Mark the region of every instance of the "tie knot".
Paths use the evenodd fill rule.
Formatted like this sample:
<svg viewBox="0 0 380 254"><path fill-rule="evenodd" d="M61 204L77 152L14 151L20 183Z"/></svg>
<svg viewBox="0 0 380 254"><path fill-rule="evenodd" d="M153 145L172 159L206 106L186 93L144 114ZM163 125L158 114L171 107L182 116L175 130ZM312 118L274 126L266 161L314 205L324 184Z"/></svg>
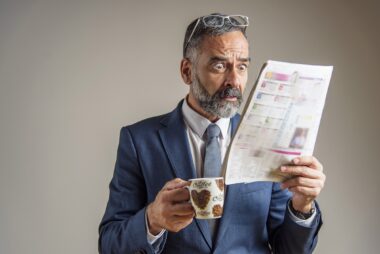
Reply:
<svg viewBox="0 0 380 254"><path fill-rule="evenodd" d="M216 137L218 137L219 136L221 131L218 125L214 124L210 124L207 128L206 133L207 131L207 138L210 139Z"/></svg>

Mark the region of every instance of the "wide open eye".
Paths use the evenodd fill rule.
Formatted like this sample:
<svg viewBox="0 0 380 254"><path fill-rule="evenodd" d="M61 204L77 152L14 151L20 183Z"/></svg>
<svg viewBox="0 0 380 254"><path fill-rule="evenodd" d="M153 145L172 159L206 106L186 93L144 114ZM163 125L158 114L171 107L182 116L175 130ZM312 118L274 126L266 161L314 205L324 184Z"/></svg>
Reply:
<svg viewBox="0 0 380 254"><path fill-rule="evenodd" d="M212 67L214 67L212 68L218 71L223 71L225 68L225 64L218 62L220 63L214 63Z"/></svg>
<svg viewBox="0 0 380 254"><path fill-rule="evenodd" d="M239 71L243 72L247 70L248 69L248 65L246 64L240 64L238 67Z"/></svg>

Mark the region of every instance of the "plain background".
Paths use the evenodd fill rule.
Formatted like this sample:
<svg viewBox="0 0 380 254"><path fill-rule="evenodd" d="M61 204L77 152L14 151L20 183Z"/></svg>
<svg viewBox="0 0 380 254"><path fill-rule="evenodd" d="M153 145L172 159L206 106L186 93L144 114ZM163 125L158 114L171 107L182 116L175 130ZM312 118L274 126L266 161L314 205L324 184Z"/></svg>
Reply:
<svg viewBox="0 0 380 254"><path fill-rule="evenodd" d="M104 212L108 196L108 185L113 173L120 127L148 117L171 111L189 88L181 82L179 71L185 27L195 18L216 11L231 14L244 14L250 17L251 24L248 29L252 61L247 91L251 88L262 64L269 59L312 64L335 65L314 155L323 162L327 179L326 185L319 199L325 223L320 233L320 240L315 253L378 253L377 249L380 232L379 166L380 80L379 64L380 54L380 8L377 0L347 1L286 1L282 0L246 1L85 1L0 0L0 253L9 254L28 253L32 254L97 253L98 225Z"/></svg>

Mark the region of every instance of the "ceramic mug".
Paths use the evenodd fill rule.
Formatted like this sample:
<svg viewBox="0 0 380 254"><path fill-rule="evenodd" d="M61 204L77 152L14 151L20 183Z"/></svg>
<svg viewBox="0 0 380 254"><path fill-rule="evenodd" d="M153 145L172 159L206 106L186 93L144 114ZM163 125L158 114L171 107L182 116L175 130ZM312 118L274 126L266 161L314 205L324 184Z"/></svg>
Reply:
<svg viewBox="0 0 380 254"><path fill-rule="evenodd" d="M195 218L200 219L214 219L222 217L223 212L224 198L224 192L225 186L223 177L216 177L214 178L197 178L189 180L190 184L187 188L189 190L191 203L195 211Z"/></svg>

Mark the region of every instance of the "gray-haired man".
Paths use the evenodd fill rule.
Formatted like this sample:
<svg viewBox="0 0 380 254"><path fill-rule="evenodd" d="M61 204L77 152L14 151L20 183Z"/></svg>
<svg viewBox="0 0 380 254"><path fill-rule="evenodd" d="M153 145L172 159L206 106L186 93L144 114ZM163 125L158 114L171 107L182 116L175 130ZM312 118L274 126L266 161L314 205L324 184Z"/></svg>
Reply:
<svg viewBox="0 0 380 254"><path fill-rule="evenodd" d="M319 194L324 185L325 177L322 171L322 166L315 157L302 157L294 160L293 165L282 167L282 171L296 176L281 184L269 182L259 182L247 184L235 184L227 187L223 217L211 223L194 218L194 211L189 202L189 193L185 187L188 179L205 176L207 169L202 166L207 152L207 127L217 125L220 132L218 139L218 147L222 160L239 120L237 112L242 102L242 96L247 80L250 61L248 42L244 31L248 25L248 18L241 15L212 14L195 19L188 27L185 36L181 66L181 75L185 83L190 87L188 95L179 104L176 109L167 114L142 121L122 128L114 176L110 185L110 196L105 215L100 226L99 249L101 253L278 253L311 253L315 246L318 231L322 223L319 209L314 200Z"/></svg>

